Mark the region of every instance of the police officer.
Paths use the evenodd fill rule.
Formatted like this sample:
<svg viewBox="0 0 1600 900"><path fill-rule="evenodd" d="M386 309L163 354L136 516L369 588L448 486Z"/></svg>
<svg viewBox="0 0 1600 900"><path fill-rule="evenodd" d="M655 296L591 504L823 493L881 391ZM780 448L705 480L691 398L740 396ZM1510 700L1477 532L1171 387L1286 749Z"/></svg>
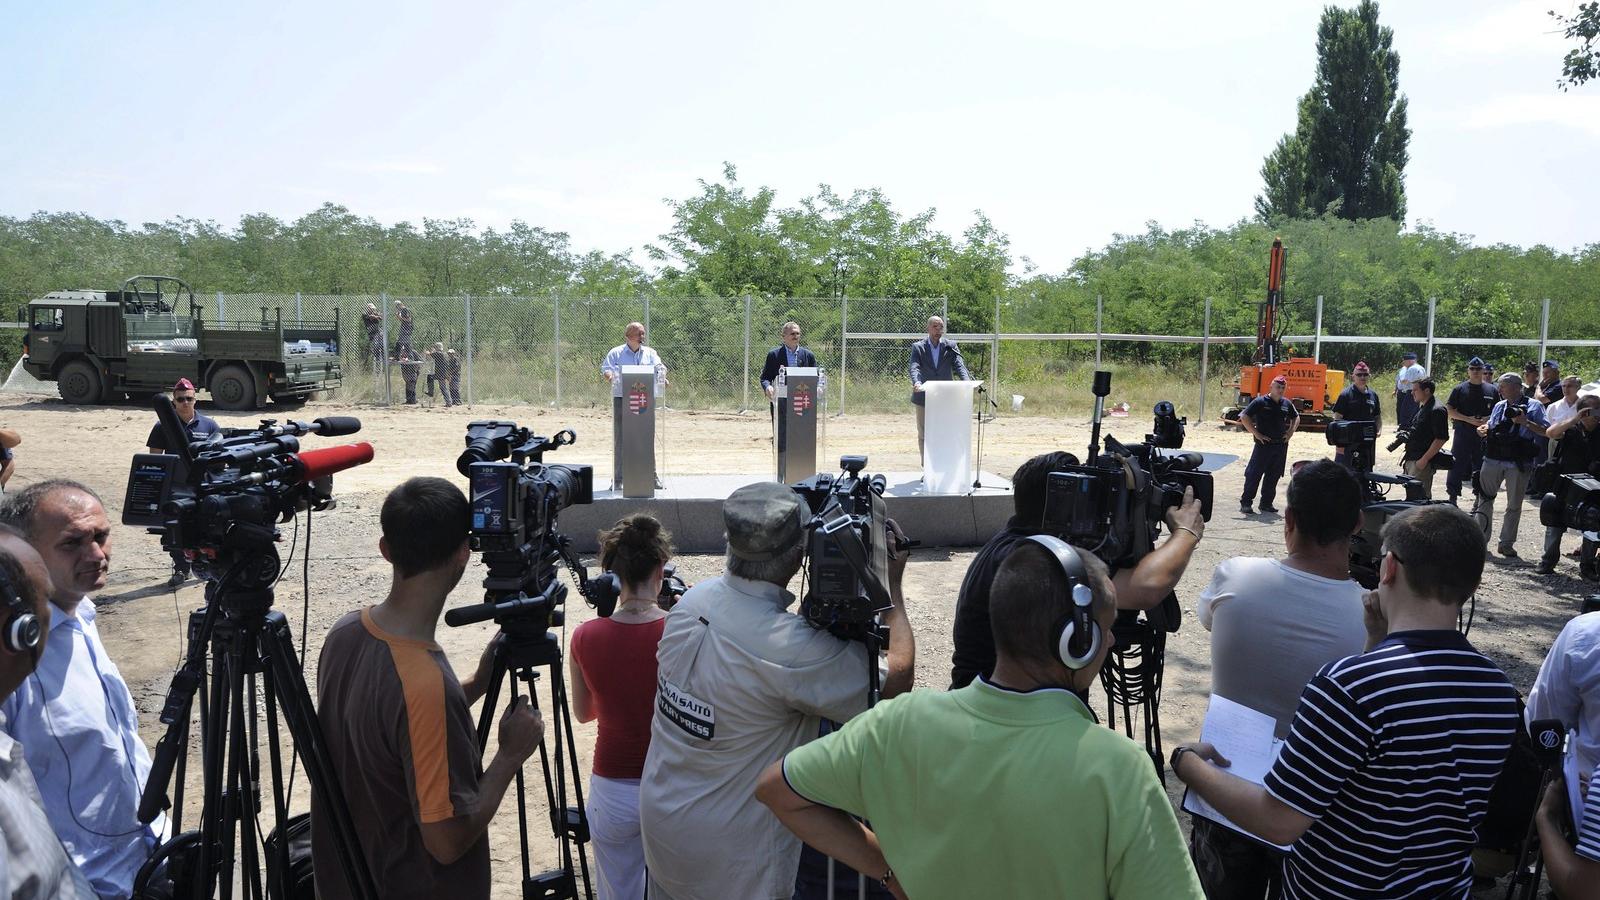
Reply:
<svg viewBox="0 0 1600 900"><path fill-rule="evenodd" d="M1452 450L1454 461L1446 481L1447 496L1450 503L1457 503L1464 483L1471 479L1481 466L1483 458L1483 438L1477 429L1486 423L1498 395L1493 385L1485 381L1486 363L1476 355L1468 363L1468 380L1459 384L1451 391L1446 404L1448 417L1454 428Z"/></svg>
<svg viewBox="0 0 1600 900"><path fill-rule="evenodd" d="M1298 409L1285 396L1287 381L1285 376L1279 375L1271 381L1268 395L1255 397L1240 415L1239 424L1256 440L1245 474L1245 482L1240 509L1245 516L1254 514L1252 507L1259 485L1261 497L1260 512L1273 514L1278 511L1273 505L1277 483L1285 469L1289 439L1298 425Z"/></svg>
<svg viewBox="0 0 1600 900"><path fill-rule="evenodd" d="M1366 361L1358 361L1352 372L1353 383L1342 390L1333 407L1334 414L1337 419L1349 421L1370 421L1376 424L1374 435L1381 430L1381 406L1378 393L1369 386L1371 371ZM1345 448L1336 448L1335 460L1348 465ZM1368 460L1374 456L1369 446Z"/></svg>
<svg viewBox="0 0 1600 900"><path fill-rule="evenodd" d="M186 378L180 378L171 391L171 398L178 416L186 431L190 443L205 439L221 430L215 420L198 413L196 387ZM169 580L169 587L176 587L184 583L190 576L191 564L182 551L173 550L170 554L173 565L173 573ZM171 450L159 420L153 427L146 441L148 453L163 454Z"/></svg>

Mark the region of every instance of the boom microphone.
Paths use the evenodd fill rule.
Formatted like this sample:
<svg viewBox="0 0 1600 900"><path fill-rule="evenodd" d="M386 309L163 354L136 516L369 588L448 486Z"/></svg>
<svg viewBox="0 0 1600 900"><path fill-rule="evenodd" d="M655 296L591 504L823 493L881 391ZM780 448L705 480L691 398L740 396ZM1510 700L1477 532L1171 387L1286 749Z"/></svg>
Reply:
<svg viewBox="0 0 1600 900"><path fill-rule="evenodd" d="M356 443L299 452L295 457L298 465L298 479L303 482L311 482L343 470L369 462L375 457L372 445L367 442Z"/></svg>
<svg viewBox="0 0 1600 900"><path fill-rule="evenodd" d="M327 437L345 436L361 431L361 423L358 418L349 416L330 416L316 419L312 424L318 433Z"/></svg>

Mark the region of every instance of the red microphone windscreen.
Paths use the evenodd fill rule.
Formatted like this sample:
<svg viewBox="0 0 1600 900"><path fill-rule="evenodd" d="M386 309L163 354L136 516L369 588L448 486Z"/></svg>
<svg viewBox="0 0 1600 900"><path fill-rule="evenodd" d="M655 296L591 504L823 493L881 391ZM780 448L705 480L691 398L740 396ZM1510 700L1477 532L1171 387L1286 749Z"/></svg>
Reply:
<svg viewBox="0 0 1600 900"><path fill-rule="evenodd" d="M300 452L296 455L301 468L300 481L309 482L346 469L369 462L374 458L373 446L365 441L357 443Z"/></svg>

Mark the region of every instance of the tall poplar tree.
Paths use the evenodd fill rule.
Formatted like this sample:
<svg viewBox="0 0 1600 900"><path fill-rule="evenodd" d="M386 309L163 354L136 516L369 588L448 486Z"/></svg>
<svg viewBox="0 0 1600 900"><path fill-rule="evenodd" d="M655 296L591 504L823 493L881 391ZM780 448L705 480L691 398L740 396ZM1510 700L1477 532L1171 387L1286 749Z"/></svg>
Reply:
<svg viewBox="0 0 1600 900"><path fill-rule="evenodd" d="M1398 93L1399 56L1392 48L1393 30L1379 25L1377 3L1364 0L1355 9L1325 8L1318 30L1316 75L1310 91L1299 100L1296 131L1283 137L1262 164L1263 192L1254 203L1261 218L1318 216L1329 213L1351 220L1387 217L1402 221L1406 212L1404 171L1408 158L1407 100Z"/></svg>

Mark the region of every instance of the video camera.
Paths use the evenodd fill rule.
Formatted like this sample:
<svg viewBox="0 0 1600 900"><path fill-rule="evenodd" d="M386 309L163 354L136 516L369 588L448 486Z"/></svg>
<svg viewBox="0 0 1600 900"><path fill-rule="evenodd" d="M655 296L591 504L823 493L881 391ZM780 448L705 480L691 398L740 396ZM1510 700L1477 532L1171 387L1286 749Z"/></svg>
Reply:
<svg viewBox="0 0 1600 900"><path fill-rule="evenodd" d="M1582 531L1600 531L1600 481L1588 474L1562 474L1553 492L1545 495L1540 504L1540 519L1542 526L1568 528Z"/></svg>
<svg viewBox="0 0 1600 900"><path fill-rule="evenodd" d="M1201 502L1202 516L1208 522L1212 513L1213 485L1211 473L1199 470L1205 458L1197 452L1164 454L1159 451L1181 449L1186 421L1177 417L1171 403L1163 400L1155 405L1153 429L1141 444L1129 447L1107 435L1103 455L1099 449L1104 398L1110 393L1110 372L1096 371L1092 389L1096 399L1088 464L1065 466L1047 476L1044 529L1096 554L1109 565L1128 568L1152 550L1167 510L1182 504L1186 488Z"/></svg>
<svg viewBox="0 0 1600 900"><path fill-rule="evenodd" d="M575 433L568 428L547 439L509 421L483 420L468 424L465 449L457 461L457 470L469 479L471 510L470 546L480 553L489 571L484 580L485 603L451 610L444 617L450 627L492 619L510 634L540 635L561 622L560 608L568 591L558 578L558 563L567 562L587 597L591 583L556 524L560 512L573 505L593 503L593 473L590 465L560 465L543 463L544 453L575 443Z"/></svg>
<svg viewBox="0 0 1600 900"><path fill-rule="evenodd" d="M607 571L590 580L584 596L600 617L611 617L622 592L622 584L619 576L613 572ZM687 584L677 574L675 564L668 563L663 566L663 578L656 600L657 607L665 611L670 611L688 590Z"/></svg>
<svg viewBox="0 0 1600 900"><path fill-rule="evenodd" d="M323 417L310 422L262 420L260 429L229 429L206 441L193 443L169 396L157 395L154 405L169 454L140 453L133 456L121 522L162 533L162 549L185 554L200 577L217 582L233 570L226 595L269 586L277 579L276 525L305 510L321 511L336 505L332 495L332 474L372 460L373 448L366 442L301 452L298 437L305 435L343 436L359 431L362 423L354 417ZM265 562L252 568L237 565L255 555Z"/></svg>
<svg viewBox="0 0 1600 900"><path fill-rule="evenodd" d="M848 640L881 639L877 617L890 608L886 508L883 497L886 481L882 474L862 475L868 459L865 455L845 455L840 458L840 475L819 474L790 486L804 499L813 516L807 526L806 547L809 586L800 611L810 625Z"/></svg>

